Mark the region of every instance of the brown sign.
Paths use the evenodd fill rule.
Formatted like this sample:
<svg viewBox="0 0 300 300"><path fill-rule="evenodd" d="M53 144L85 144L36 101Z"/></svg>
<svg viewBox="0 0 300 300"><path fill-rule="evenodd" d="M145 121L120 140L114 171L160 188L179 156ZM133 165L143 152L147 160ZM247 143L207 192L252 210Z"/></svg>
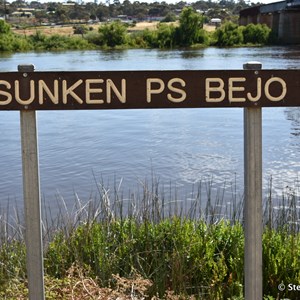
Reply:
<svg viewBox="0 0 300 300"><path fill-rule="evenodd" d="M265 107L288 106L300 106L300 70L247 70L191 71L108 71L76 72L18 72L0 73L0 110L47 110L92 109L172 108L221 107Z"/></svg>

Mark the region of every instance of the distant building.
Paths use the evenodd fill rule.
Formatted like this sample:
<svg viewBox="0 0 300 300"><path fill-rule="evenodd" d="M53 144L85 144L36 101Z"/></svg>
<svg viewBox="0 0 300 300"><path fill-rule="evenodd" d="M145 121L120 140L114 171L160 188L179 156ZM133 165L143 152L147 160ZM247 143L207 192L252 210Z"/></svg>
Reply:
<svg viewBox="0 0 300 300"><path fill-rule="evenodd" d="M221 25L221 21L223 21L219 18L212 18L209 23L211 24L209 25L215 25L213 26L219 27Z"/></svg>
<svg viewBox="0 0 300 300"><path fill-rule="evenodd" d="M33 17L33 15L34 9L29 9L30 8L26 9L18 9L18 10L11 13L11 16L14 17L25 17L29 18Z"/></svg>
<svg viewBox="0 0 300 300"><path fill-rule="evenodd" d="M76 2L65 2L67 3L63 3L61 4L65 7L72 7L76 5Z"/></svg>
<svg viewBox="0 0 300 300"><path fill-rule="evenodd" d="M300 0L288 0L266 4L259 5L241 10L239 14L239 24L245 26L249 24L264 24L271 28L273 37L277 38L277 42L284 44L300 44Z"/></svg>

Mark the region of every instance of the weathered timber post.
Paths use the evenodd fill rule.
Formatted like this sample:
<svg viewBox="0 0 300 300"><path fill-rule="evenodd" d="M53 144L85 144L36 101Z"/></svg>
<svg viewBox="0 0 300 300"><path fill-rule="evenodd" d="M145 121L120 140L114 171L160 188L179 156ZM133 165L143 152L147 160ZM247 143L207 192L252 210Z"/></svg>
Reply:
<svg viewBox="0 0 300 300"><path fill-rule="evenodd" d="M244 108L244 179L245 193L244 214L245 236L244 266L245 282L245 300L255 300L262 299L262 292L263 288L262 283L262 201L262 109L259 107ZM262 64L258 62L250 62L243 65L245 70L255 70L259 71L262 67Z"/></svg>
<svg viewBox="0 0 300 300"><path fill-rule="evenodd" d="M36 112L33 110L21 110L20 113L21 140L22 154L23 180L24 207L25 211L25 231L26 253L26 259L28 283L29 295L30 300L45 300L44 289L44 279L43 256L41 221L41 211L40 190L39 171L38 150ZM23 73L24 80L27 80L28 72L34 72L34 65L18 65L18 71Z"/></svg>

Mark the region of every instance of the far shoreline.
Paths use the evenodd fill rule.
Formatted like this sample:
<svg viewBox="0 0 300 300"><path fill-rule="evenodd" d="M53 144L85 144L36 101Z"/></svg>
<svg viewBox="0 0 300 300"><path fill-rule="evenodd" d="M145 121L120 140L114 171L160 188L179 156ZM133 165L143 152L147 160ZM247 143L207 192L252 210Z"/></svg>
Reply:
<svg viewBox="0 0 300 300"><path fill-rule="evenodd" d="M34 35L38 31L43 34L47 36L55 35L70 36L80 36L80 34L74 34L74 27L82 25L86 26L92 29L92 31L96 31L102 25L107 23L105 22L102 23L92 24L79 24L73 23L75 24L61 25L50 25L42 26L44 25L36 26L29 26L26 28L12 28L13 32L20 35L27 36ZM159 21L144 21L142 22L138 22L132 27L128 27L128 33L142 31L146 29L151 30L156 30L159 23ZM203 29L208 32L212 32L216 30L216 25L203 24ZM174 24L178 26L175 21L167 24Z"/></svg>

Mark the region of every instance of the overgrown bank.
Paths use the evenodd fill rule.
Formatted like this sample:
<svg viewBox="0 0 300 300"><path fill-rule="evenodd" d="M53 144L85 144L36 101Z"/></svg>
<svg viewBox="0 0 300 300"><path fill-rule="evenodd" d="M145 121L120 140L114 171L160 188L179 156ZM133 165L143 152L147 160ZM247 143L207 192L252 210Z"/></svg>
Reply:
<svg viewBox="0 0 300 300"><path fill-rule="evenodd" d="M89 27L83 26L76 27L74 31L78 35L70 36L55 35L47 36L37 30L35 34L29 36L25 36L13 33L9 25L4 20L0 20L0 51L7 51L12 52L36 50L42 51L67 50L113 48L166 48L216 46L266 45L274 42L271 31L266 25L256 24L258 25L250 24L246 26L240 26L231 22L226 23L214 32L208 32L203 29L204 17L191 8L184 8L180 16L178 25L160 22L156 30L150 30L146 29L138 32L132 32L128 31L128 25L117 21L99 26L98 32L89 31Z"/></svg>
<svg viewBox="0 0 300 300"><path fill-rule="evenodd" d="M149 281L143 295L156 296L162 299L169 290L175 295L181 295L183 300L193 296L197 299L243 299L243 248L244 242L242 224L229 225L226 221L207 226L203 221L182 220L173 218L155 224L146 222L140 223L131 219L112 221L108 223L97 223L81 225L68 236L61 232L57 233L46 249L45 254L46 288L49 299L68 299L67 288L72 280L70 269L75 266L80 266L84 271L84 278L91 278L96 285L103 288L115 290L117 286L116 276L129 279L138 278ZM292 235L283 230L265 230L263 237L264 285L264 295L271 296L267 299L276 299L279 292L277 286L282 283L298 283L300 279L299 252L300 246L300 234ZM24 244L16 241L2 244L0 253L1 259L1 279L0 294L2 299L16 299L16 289L22 295L26 295L25 284L23 291L19 286L25 281L25 255ZM295 292L285 291L280 295L294 299L298 299ZM60 288L53 290L53 281ZM71 284L73 290L76 281ZM136 294L141 293L137 288ZM127 295L131 292L129 288ZM66 291L64 295L63 287Z"/></svg>
<svg viewBox="0 0 300 300"><path fill-rule="evenodd" d="M75 214L69 217L61 218L59 227L52 226L44 232L45 250L45 264L47 299L116 299L121 296L125 299L192 299L243 299L243 282L244 240L243 227L239 217L239 207L234 204L228 221L219 209L223 202L212 204L211 200L207 199L205 208L200 206L202 200L197 195L187 215L172 214L170 209L164 214L162 209L174 204L160 197L156 188L152 191L147 191L137 204L133 198L127 206L118 193L113 202L109 191L104 189L100 199L91 201L87 204L79 207ZM299 261L300 251L299 208L297 208L295 195L290 194L283 198L276 211L271 208L272 202L269 198L265 212L265 227L263 237L263 286L265 299L287 298L295 300L300 299L296 291L278 291L278 284L297 284L300 280L300 268ZM23 228L1 221L0 272L0 297L4 299L26 299L25 247L23 240ZM7 233L12 227L14 234L8 237Z"/></svg>

